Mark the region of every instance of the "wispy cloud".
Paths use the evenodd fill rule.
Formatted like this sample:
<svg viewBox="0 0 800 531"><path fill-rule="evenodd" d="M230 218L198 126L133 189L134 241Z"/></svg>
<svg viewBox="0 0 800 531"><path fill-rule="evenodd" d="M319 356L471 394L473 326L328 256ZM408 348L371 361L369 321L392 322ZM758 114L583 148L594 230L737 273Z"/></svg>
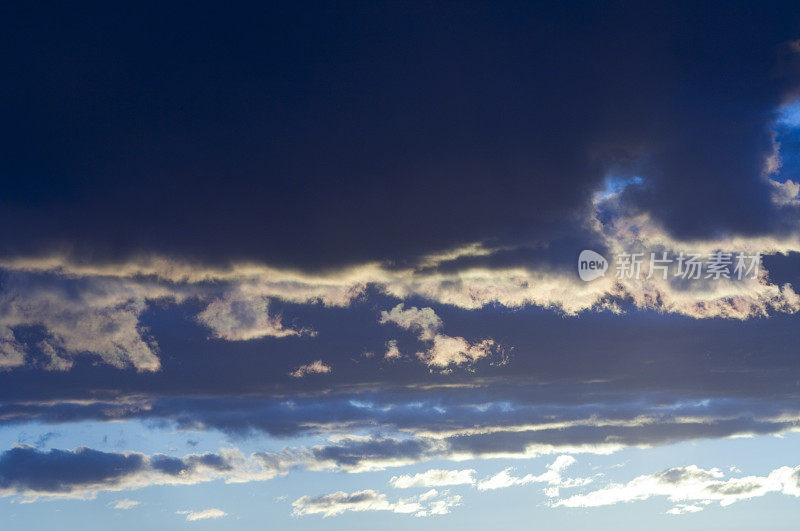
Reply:
<svg viewBox="0 0 800 531"><path fill-rule="evenodd" d="M113 505L113 509L124 510L128 510L140 505L141 503L140 501L128 499L122 499L117 501Z"/></svg>
<svg viewBox="0 0 800 531"><path fill-rule="evenodd" d="M390 481L391 485L396 488L427 487L448 486L455 485L474 484L476 471L472 469L456 470L448 470L432 469L425 472L412 475L393 476Z"/></svg>
<svg viewBox="0 0 800 531"><path fill-rule="evenodd" d="M369 489L350 493L341 491L316 497L304 496L292 502L293 512L296 516L315 514L320 514L324 517L339 515L345 512L386 511L397 513L410 514L421 517L425 516L446 514L454 507L461 504L461 496L457 495L441 494L435 489L421 495L392 501L388 500L386 495Z"/></svg>
<svg viewBox="0 0 800 531"><path fill-rule="evenodd" d="M529 474L522 477L515 477L510 474L512 468L507 468L496 474L480 481L477 485L478 490L491 490L535 483L544 483L552 486L546 490L547 496L558 496L559 488L572 488L587 485L592 482L594 478L562 478L562 471L576 462L576 458L568 455L563 455L556 458L554 462L547 466L547 471L539 475Z"/></svg>
<svg viewBox="0 0 800 531"><path fill-rule="evenodd" d="M216 519L223 518L229 514L217 508L210 508L197 511L187 511L189 510L176 511L176 514L186 515L186 521L195 521L211 519Z"/></svg>

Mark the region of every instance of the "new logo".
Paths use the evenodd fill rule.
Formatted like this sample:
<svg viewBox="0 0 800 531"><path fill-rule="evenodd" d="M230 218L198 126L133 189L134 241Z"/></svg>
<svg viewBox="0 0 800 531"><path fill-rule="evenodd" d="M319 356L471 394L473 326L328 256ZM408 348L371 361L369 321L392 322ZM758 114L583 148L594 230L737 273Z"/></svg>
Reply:
<svg viewBox="0 0 800 531"><path fill-rule="evenodd" d="M578 272L581 280L589 282L604 275L608 268L608 261L601 255L591 250L583 250L580 254L578 260Z"/></svg>

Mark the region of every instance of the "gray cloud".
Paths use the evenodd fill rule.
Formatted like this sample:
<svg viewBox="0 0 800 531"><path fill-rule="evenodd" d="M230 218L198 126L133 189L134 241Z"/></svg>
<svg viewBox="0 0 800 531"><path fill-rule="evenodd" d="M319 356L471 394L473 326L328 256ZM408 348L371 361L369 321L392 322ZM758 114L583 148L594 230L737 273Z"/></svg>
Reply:
<svg viewBox="0 0 800 531"><path fill-rule="evenodd" d="M248 458L234 450L226 450L218 454L193 454L180 458L158 454L150 456L134 452L105 452L84 447L68 450L51 449L45 452L29 446L17 446L0 454L0 496L19 496L29 501L41 498L91 498L101 491L116 491L140 488L152 485L169 485L192 484L216 480L222 480L234 482L270 479L283 470L271 467L267 460L252 456ZM124 500L117 503L118 508L131 508L132 504Z"/></svg>
<svg viewBox="0 0 800 531"><path fill-rule="evenodd" d="M324 517L339 515L345 512L386 511L423 516L447 514L454 507L460 505L462 496L456 495L439 494L435 489L424 494L389 502L386 495L372 490L364 490L351 493L341 491L316 497L304 496L293 502L293 514L298 516L314 514L320 514Z"/></svg>

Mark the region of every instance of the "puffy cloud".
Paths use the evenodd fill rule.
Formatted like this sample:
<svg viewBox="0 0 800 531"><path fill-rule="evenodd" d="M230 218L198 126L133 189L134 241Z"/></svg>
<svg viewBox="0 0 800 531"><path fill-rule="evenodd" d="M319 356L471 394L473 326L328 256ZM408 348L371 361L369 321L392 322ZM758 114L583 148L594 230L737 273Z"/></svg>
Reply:
<svg viewBox="0 0 800 531"><path fill-rule="evenodd" d="M304 496L293 502L293 514L298 515L320 514L324 517L338 515L348 511L356 512L373 511L388 511L396 513L413 514L418 517L447 514L451 508L461 504L461 495L439 495L438 491L432 490L419 496L389 502L386 495L372 490L364 490L351 493L341 491L316 497Z"/></svg>
<svg viewBox="0 0 800 531"><path fill-rule="evenodd" d="M210 519L216 519L223 518L229 514L217 508L210 508L197 511L187 511L189 510L176 511L176 514L186 515L186 521L196 521Z"/></svg>
<svg viewBox="0 0 800 531"><path fill-rule="evenodd" d="M718 502L722 507L741 501L763 496L770 493L782 493L800 498L800 467L781 467L764 476L747 476L724 479L724 473L717 469L703 469L693 465L665 470L658 473L640 476L624 484L611 484L603 488L551 502L553 507L598 507L649 499L655 497L664 497L677 505L668 511L669 514L681 514L699 511L712 502Z"/></svg>
<svg viewBox="0 0 800 531"><path fill-rule="evenodd" d="M213 300L197 317L198 321L211 329L215 337L231 341L241 341L265 337L279 337L296 336L310 331L305 330L299 330L283 327L280 316L270 316L268 312L269 301L267 297L260 295L227 293L223 298Z"/></svg>
<svg viewBox="0 0 800 531"><path fill-rule="evenodd" d="M443 324L442 320L437 316L432 308L421 308L413 307L406 309L402 303L396 306L389 311L381 311L380 324L392 323L402 328L415 332L421 341L433 341L437 332L442 328Z"/></svg>
<svg viewBox="0 0 800 531"><path fill-rule="evenodd" d="M450 372L452 366L470 365L483 358L488 357L496 351L495 341L488 339L472 344L462 337L453 337L440 333L443 323L432 308L421 308L413 307L406 309L402 303L389 310L381 312L380 324L392 323L416 333L419 341L429 344L427 350L417 353L418 358L429 367L445 372ZM390 344L386 355L392 354L389 360L400 356L395 342Z"/></svg>
<svg viewBox="0 0 800 531"><path fill-rule="evenodd" d="M300 366L290 373L290 376L297 378L301 378L310 374L326 374L331 372L331 367L320 360L315 360L314 362Z"/></svg>
<svg viewBox="0 0 800 531"><path fill-rule="evenodd" d="M155 342L146 335L146 330L139 323L140 316L148 307L148 301L161 300L182 301L186 295L180 291L153 283L115 278L72 279L63 277L33 276L22 273L6 274L4 288L0 294L0 367L8 368L22 364L23 358L35 350L41 353L47 361L44 367L53 370L65 370L70 368L76 355L90 353L117 368L134 367L140 371L157 371L161 366ZM42 327L44 337L34 345L23 345L12 330L18 327Z"/></svg>
<svg viewBox="0 0 800 531"><path fill-rule="evenodd" d="M481 359L488 357L495 352L496 343L490 339L475 343L471 343L461 337L452 337L441 334L437 334L433 339L433 345L427 350L417 354L420 360L430 367L445 371L451 366L470 365Z"/></svg>
<svg viewBox="0 0 800 531"><path fill-rule="evenodd" d="M475 470L471 469L457 470L448 470L432 469L425 472L412 475L393 476L390 481L391 485L396 488L429 487L470 484L475 484Z"/></svg>

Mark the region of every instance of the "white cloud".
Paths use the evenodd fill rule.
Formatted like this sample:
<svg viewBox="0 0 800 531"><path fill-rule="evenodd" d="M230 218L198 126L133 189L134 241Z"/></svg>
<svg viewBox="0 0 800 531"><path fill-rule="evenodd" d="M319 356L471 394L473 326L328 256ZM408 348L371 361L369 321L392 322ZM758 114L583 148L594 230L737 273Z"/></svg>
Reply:
<svg viewBox="0 0 800 531"><path fill-rule="evenodd" d="M432 341L438 331L442 328L443 324L442 320L437 316L432 308L424 308L420 309L416 307L405 309L403 304L399 304L389 311L381 311L380 324L393 323L402 328L415 332L421 341Z"/></svg>
<svg viewBox="0 0 800 531"><path fill-rule="evenodd" d="M195 511L176 511L176 514L186 515L186 521L194 521L210 519L218 519L229 515L225 512L216 508L210 508L205 510Z"/></svg>
<svg viewBox="0 0 800 531"><path fill-rule="evenodd" d="M450 495L433 501L424 509L414 514L417 517L422 517L434 515L448 515L452 508L461 505L462 496L458 495Z"/></svg>
<svg viewBox="0 0 800 531"><path fill-rule="evenodd" d="M475 470L470 469L458 470L446 470L432 469L425 472L413 475L407 475L395 476L390 479L390 484L396 488L427 487L471 484L475 484Z"/></svg>
<svg viewBox="0 0 800 531"><path fill-rule="evenodd" d="M522 477L515 477L510 474L512 468L507 468L496 474L479 482L477 486L478 490L490 490L534 483L544 483L552 486L545 491L549 497L559 496L559 488L572 488L586 485L592 482L593 478L562 478L562 471L576 462L574 457L567 455L562 455L557 457L553 463L547 466L547 470L539 475L528 474Z"/></svg>
<svg viewBox="0 0 800 531"><path fill-rule="evenodd" d="M772 200L779 206L785 207L786 206L796 207L800 206L800 183L792 180L788 180L781 182L770 180L768 181L772 187Z"/></svg>
<svg viewBox="0 0 800 531"><path fill-rule="evenodd" d="M311 374L326 374L331 372L331 367L320 360L317 360L312 363L300 366L290 373L290 376L297 378L301 378Z"/></svg>
<svg viewBox="0 0 800 531"><path fill-rule="evenodd" d="M141 504L141 502L135 500L127 499L122 499L115 502L113 506L114 509L123 510L128 510L133 508Z"/></svg>
<svg viewBox="0 0 800 531"><path fill-rule="evenodd" d="M678 515L683 514L694 513L702 511L704 509L700 506L696 505L679 504L667 511L667 514Z"/></svg>
<svg viewBox="0 0 800 531"><path fill-rule="evenodd" d="M772 471L766 476L747 476L724 479L724 474L718 469L703 469L693 465L684 467L673 468L655 474L643 475L623 484L612 484L600 489L558 500L551 504L555 507L597 507L644 500L656 497L665 497L676 505L667 512L671 514L681 514L699 511L712 502L717 502L723 507L737 502L763 496L770 493L782 493L800 498L800 466L794 468L782 467Z"/></svg>
<svg viewBox="0 0 800 531"><path fill-rule="evenodd" d="M452 365L470 365L481 359L489 356L495 352L495 342L490 339L472 343L461 337L452 337L437 333L433 340L433 344L427 351L416 353L420 360L430 367L444 371Z"/></svg>

